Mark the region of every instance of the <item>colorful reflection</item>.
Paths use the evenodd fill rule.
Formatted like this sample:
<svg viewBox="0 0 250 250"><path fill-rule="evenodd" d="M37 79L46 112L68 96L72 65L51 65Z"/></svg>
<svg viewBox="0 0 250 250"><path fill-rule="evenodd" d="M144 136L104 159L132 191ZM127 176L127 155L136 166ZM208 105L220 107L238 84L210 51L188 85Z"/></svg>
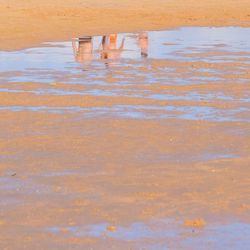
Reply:
<svg viewBox="0 0 250 250"><path fill-rule="evenodd" d="M95 47L93 41L95 37L87 36L82 37L73 39L72 44L75 61L81 63L88 64L94 59L98 60L103 60L106 65L111 65L115 61L121 58L124 51L129 51L130 48L126 49L126 40L125 36L119 39L117 34L110 34L99 37L99 44L95 43ZM134 37L135 41L134 41L136 45L140 51L141 58L148 58L148 49L149 45L148 32L141 32Z"/></svg>

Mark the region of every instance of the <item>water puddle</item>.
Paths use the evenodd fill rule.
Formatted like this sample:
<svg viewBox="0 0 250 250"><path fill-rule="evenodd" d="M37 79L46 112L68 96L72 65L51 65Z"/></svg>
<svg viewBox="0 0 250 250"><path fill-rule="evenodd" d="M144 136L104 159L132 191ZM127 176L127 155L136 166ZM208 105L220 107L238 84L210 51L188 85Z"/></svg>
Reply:
<svg viewBox="0 0 250 250"><path fill-rule="evenodd" d="M147 223L138 222L127 226L111 226L107 223L105 223L90 225L62 227L53 227L47 228L47 231L57 235L64 234L64 237L68 237L72 236L81 238L88 237L92 237L102 239L113 239L119 241L134 243L138 249L167 249L178 248L184 249L199 245L199 249L243 249L250 244L250 241L248 236L250 232L250 225L238 222L234 222L225 224L212 223L203 227L187 227L183 225L183 223L170 220L166 220L164 221L155 221Z"/></svg>
<svg viewBox="0 0 250 250"><path fill-rule="evenodd" d="M235 27L220 28L198 27L188 27L174 30L117 34L101 36L75 38L68 42L53 42L45 43L40 47L11 52L0 52L0 94L2 99L7 96L14 101L8 103L1 102L0 111L56 112L81 112L84 117L101 116L114 116L143 119L165 119L172 118L197 120L250 122L250 117L246 115L250 110L249 66L250 62L250 29ZM72 99L65 105L52 105L62 96L69 97L73 96L78 98L78 101ZM94 97L86 107L82 103L85 97ZM41 100L38 104L34 105L35 100ZM27 99L24 106L21 99ZM107 101L109 97L109 106L106 105ZM43 96L50 99L43 100Z"/></svg>
<svg viewBox="0 0 250 250"><path fill-rule="evenodd" d="M225 28L186 27L173 30L134 33L112 34L104 36L84 36L64 42L47 42L36 48L10 52L0 51L0 114L9 121L3 122L2 136L5 141L1 145L3 151L0 161L7 172L2 171L0 178L0 190L4 198L0 202L3 213L10 210L10 220L17 219L16 212L26 220L27 224L17 221L17 225L31 231L48 234L45 239L57 238L59 242L89 238L96 240L110 239L112 244L117 241L134 244L131 249L247 249L250 244L250 225L236 221L225 224L209 223L202 227L189 227L178 221L166 220L140 221L124 225L111 225L107 222L119 209L122 215L127 208L138 209L140 213L146 211L145 218L152 218L153 214L148 217L146 204L151 204L159 211L165 209L181 214L187 207L184 203L201 206L201 211L216 208L223 213L232 203L236 207L244 203L245 179L239 186L235 184L243 175L235 175L235 166L245 167L244 157L247 146L243 145L250 120L250 28L229 27ZM153 119L157 122L144 122L119 123L109 126L115 120L109 119L103 128L99 127L100 118ZM94 216L94 221L101 217L104 222L96 224L80 224L84 216L91 221L87 214ZM190 122L190 126L182 120L218 122L241 122L241 124L207 124ZM157 191L155 200L153 196L136 195L151 188ZM39 115L37 120L25 114L18 115L21 111ZM164 119L180 119L163 128L168 122L158 122ZM181 174L189 174L181 187L179 180ZM216 161L220 162L221 170L214 172ZM139 141L141 124L146 126ZM118 138L117 145L106 143ZM120 171L128 162L127 173ZM53 215L62 216L60 220L52 220ZM147 138L147 130L156 132ZM206 180L206 176L215 180L212 184ZM221 182L220 175L225 179L225 189ZM87 123L81 119L97 119ZM219 209L221 197L226 199ZM202 136L193 145L196 136ZM192 175L202 165L196 176ZM241 192L240 200L234 199ZM192 130L197 132L184 135ZM210 205L210 196L214 205ZM205 197L199 201L204 192ZM148 176L145 180L140 176ZM136 123L137 127L130 129ZM168 182L172 177L174 182Z"/></svg>

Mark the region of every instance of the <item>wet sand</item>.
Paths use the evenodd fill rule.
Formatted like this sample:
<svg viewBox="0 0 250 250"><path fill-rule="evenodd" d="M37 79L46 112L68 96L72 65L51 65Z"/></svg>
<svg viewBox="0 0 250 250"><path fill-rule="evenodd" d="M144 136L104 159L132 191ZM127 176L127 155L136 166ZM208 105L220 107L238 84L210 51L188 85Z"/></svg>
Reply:
<svg viewBox="0 0 250 250"><path fill-rule="evenodd" d="M96 60L86 66L74 60L73 52L68 56L69 43L44 44L40 48L1 54L3 61L0 77L0 203L0 249L202 249L243 249L249 245L250 202L249 191L250 136L249 117L249 42L239 39L239 44L222 44L216 40L215 46L177 48L162 59L149 55L148 59L132 58L121 58L115 62L107 60ZM32 45L46 36L42 36L37 39L26 38L18 44L8 43L7 50ZM60 29L61 35L46 33L48 38L60 39L71 34ZM165 47L176 46L167 35ZM187 40L183 39L180 43L185 45Z"/></svg>
<svg viewBox="0 0 250 250"><path fill-rule="evenodd" d="M249 150L250 140L246 133L250 126L238 123L221 123L186 121L171 119L166 121L122 119L79 119L79 115L67 115L27 112L1 112L1 184L1 249L19 249L20 245L29 249L61 248L66 249L73 248L80 249L87 247L97 249L108 249L113 246L123 249L141 249L140 242L149 247L151 242L160 240L165 247L171 245L176 250L186 237L192 239L198 236L192 235L193 226L187 230L188 235L181 235L186 220L201 218L208 224L202 229L196 231L206 235L206 227L215 223L236 222L249 223ZM78 235L66 228L92 225L103 223L117 227L127 227L138 222L147 224L155 219L154 227L160 229L160 221L171 219L174 226L170 225L169 232L177 231L176 237L167 237L163 238L142 236L141 240L114 239L108 229L104 228L103 233L95 237L96 232L89 236L80 229ZM226 152L230 156L215 155L216 160L206 155L215 150L219 152ZM60 228L54 232L48 228Z"/></svg>
<svg viewBox="0 0 250 250"><path fill-rule="evenodd" d="M130 0L120 1L109 0L101 1L96 1L88 0L82 1L70 0L64 1L60 0L54 1L46 0L42 1L38 0L10 0L8 1L0 0L0 49L8 50L15 49L20 49L25 47L36 46L41 42L47 41L66 40L83 35L92 35L143 30L154 30L170 28L180 26L250 26L250 4L248 0L223 0L219 1L213 0L205 0L201 1L191 0L174 0L166 1L162 0L152 1L134 1Z"/></svg>

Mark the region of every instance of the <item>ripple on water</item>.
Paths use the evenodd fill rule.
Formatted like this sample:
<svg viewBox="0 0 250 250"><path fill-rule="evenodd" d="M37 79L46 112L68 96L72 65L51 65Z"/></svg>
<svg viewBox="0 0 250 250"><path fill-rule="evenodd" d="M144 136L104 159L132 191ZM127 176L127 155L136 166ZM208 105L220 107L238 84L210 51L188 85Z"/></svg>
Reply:
<svg viewBox="0 0 250 250"><path fill-rule="evenodd" d="M181 29L163 31L143 32L136 34L118 34L113 43L106 37L97 36L74 39L72 48L72 42L56 42L46 43L40 47L11 52L0 52L0 95L8 93L12 94L29 93L36 99L43 95L56 96L86 96L118 98L131 98L143 100L168 101L167 105L157 105L131 104L128 99L127 103L93 108L81 108L69 103L67 107L53 107L48 103L38 107L34 107L28 103L25 107L17 104L10 106L2 105L1 110L40 112L83 112L85 116L115 116L140 119L166 119L171 118L197 120L249 122L250 118L242 113L249 113L249 73L250 53L249 28L229 27L219 28L197 27L186 27ZM42 86L29 89L32 83L38 83ZM12 85L15 83L23 83L23 88ZM216 108L218 102L227 108ZM189 101L193 103L189 105L185 105ZM178 104L170 102L180 101ZM121 46L124 38L124 47ZM91 47L91 53L87 49ZM81 89L76 87L81 85Z"/></svg>

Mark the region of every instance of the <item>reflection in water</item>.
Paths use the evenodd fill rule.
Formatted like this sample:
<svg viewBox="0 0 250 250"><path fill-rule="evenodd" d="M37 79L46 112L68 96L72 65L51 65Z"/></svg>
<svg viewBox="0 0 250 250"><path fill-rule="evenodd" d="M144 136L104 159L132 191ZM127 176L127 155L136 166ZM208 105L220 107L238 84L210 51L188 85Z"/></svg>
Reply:
<svg viewBox="0 0 250 250"><path fill-rule="evenodd" d="M93 58L93 48L92 37L88 36L80 38L76 39L73 39L72 43L75 60L80 63L87 62L91 62L91 61ZM77 46L77 42L78 40L78 44Z"/></svg>
<svg viewBox="0 0 250 250"><path fill-rule="evenodd" d="M49 95L57 102L60 96L64 96L70 100L67 104L58 102L58 106L45 101L38 104L32 100L24 105L21 99L9 98L11 101L0 107L0 111L9 110L15 112L25 111L30 112L80 113L87 117L93 117L108 116L138 119L180 119L225 122L250 122L249 113L249 75L250 55L249 28L203 28L182 28L175 30L152 32L113 34L104 36L84 37L78 38L71 42L47 43L41 48L32 48L15 52L0 52L0 91L1 97L8 95L19 96L29 94L37 99L44 95ZM93 100L93 107L84 104L80 101L82 96L90 96ZM111 105L106 105L109 97ZM77 101L72 96L76 96Z"/></svg>
<svg viewBox="0 0 250 250"><path fill-rule="evenodd" d="M141 50L141 56L144 57L148 57L148 32L141 32L139 35L139 46Z"/></svg>
<svg viewBox="0 0 250 250"><path fill-rule="evenodd" d="M109 34L111 35L106 35L102 37L102 41L100 47L101 60L102 59L109 59L114 60L119 59L124 48L125 38L122 39L121 45L117 48L117 34Z"/></svg>
<svg viewBox="0 0 250 250"><path fill-rule="evenodd" d="M118 47L118 34L110 34L102 36L101 41L97 50L99 55L100 55L100 59L105 60L109 60L109 62L105 61L105 64L108 65L113 61L120 59L123 51L124 51L125 41L125 37L123 37ZM74 55L76 62L83 63L89 63L93 60L95 51L93 44L94 38L90 36L85 36L77 39L73 39L72 43ZM141 52L141 57L146 58L148 55L148 32L140 32L136 37L138 46Z"/></svg>

